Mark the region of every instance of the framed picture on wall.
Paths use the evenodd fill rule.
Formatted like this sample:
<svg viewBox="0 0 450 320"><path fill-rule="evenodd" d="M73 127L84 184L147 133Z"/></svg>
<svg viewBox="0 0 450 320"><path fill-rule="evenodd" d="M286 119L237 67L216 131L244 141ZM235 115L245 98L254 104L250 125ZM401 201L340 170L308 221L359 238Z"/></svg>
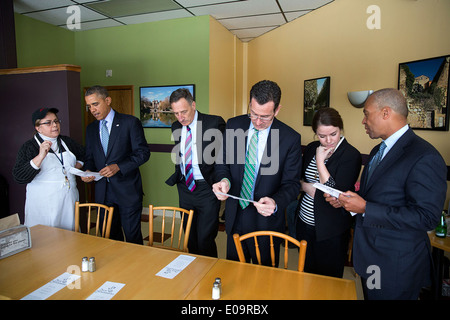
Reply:
<svg viewBox="0 0 450 320"><path fill-rule="evenodd" d="M450 55L438 57L408 62L399 64L398 83L398 88L404 95L407 101L408 109L408 123L412 129L417 129L443 131L449 131L448 109L449 103L448 93L449 85L449 67Z"/></svg>
<svg viewBox="0 0 450 320"><path fill-rule="evenodd" d="M322 108L329 107L330 95L330 77L323 77L321 78L310 79L304 81L304 99L303 122L303 126L311 126L313 117L316 111Z"/></svg>
<svg viewBox="0 0 450 320"><path fill-rule="evenodd" d="M190 91L195 100L195 84L188 84L186 85L176 85L150 86L140 87L140 119L144 128L170 128L173 122L177 120L170 106L169 99L172 92L180 88L185 88Z"/></svg>

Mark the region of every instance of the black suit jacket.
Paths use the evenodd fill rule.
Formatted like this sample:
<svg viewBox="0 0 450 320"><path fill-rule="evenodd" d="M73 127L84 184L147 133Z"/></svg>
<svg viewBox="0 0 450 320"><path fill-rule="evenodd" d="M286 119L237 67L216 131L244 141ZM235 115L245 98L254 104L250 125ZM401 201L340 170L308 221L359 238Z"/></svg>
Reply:
<svg viewBox="0 0 450 320"><path fill-rule="evenodd" d="M203 114L197 111L198 115L197 120L196 145L197 157L199 161L199 169L205 180L211 185L213 184L215 179L214 174L214 169L215 161L218 151L221 150L222 136L225 126L225 122L221 116ZM181 181L183 177L180 167L181 160L180 155L180 142L182 125L177 121L172 124L172 136L176 144L173 150L176 157L175 172L166 180L166 184L172 186Z"/></svg>
<svg viewBox="0 0 450 320"><path fill-rule="evenodd" d="M139 166L145 163L150 158L150 150L146 141L141 123L136 117L115 112L110 134L107 154L105 155L101 143L99 131L99 121L95 121L88 125L86 132L86 161L84 165L85 169L92 171L97 172L107 165L113 164L117 164L121 170L118 173L109 179L103 178L95 183L95 201L99 203L104 203L108 183L108 191L120 206L121 205L129 207L133 206L142 205L143 190Z"/></svg>
<svg viewBox="0 0 450 320"><path fill-rule="evenodd" d="M326 166L330 174L336 182L335 189L343 191L349 190L354 191L354 186L360 174L362 161L360 152L346 141L345 137L340 145L327 161ZM326 202L322 191L317 189L314 198L314 206L315 226L317 241L321 241L341 234L350 228L352 222L351 215L342 208L335 208ZM316 153L316 149L320 146L320 141L314 141L305 148L303 155L302 178L306 182L305 172L309 164L312 160Z"/></svg>
<svg viewBox="0 0 450 320"><path fill-rule="evenodd" d="M277 205L277 212L269 217L265 217L256 212L256 208L251 204L243 215L243 233L259 230L270 230L284 232L285 228L285 210L289 203L296 199L300 190L300 179L302 162L301 135L285 124L275 118L272 124L267 141L266 147L257 176L255 183L254 198L257 202L262 197L272 197ZM246 114L228 120L224 137L223 162L216 165L218 181L225 177L232 183L228 194L239 196L243 181L247 136L242 134L248 131L250 124L250 119ZM226 201L225 217L227 234L230 235L234 233L234 225L239 209L239 202L229 197Z"/></svg>
<svg viewBox="0 0 450 320"><path fill-rule="evenodd" d="M381 283L384 294L383 299L398 298L398 291L418 291L421 287L429 284L432 261L430 249L430 243L427 231L432 230L437 226L443 208L446 195L447 184L446 180L447 172L446 164L437 150L429 143L415 134L412 130L408 129L404 135L400 138L375 169L370 179L367 183L367 165L362 172L360 195L367 201L365 215L357 214L354 241L354 265L356 272L365 279L373 273L367 267L374 265L380 267ZM371 159L379 149L378 144L370 153Z"/></svg>

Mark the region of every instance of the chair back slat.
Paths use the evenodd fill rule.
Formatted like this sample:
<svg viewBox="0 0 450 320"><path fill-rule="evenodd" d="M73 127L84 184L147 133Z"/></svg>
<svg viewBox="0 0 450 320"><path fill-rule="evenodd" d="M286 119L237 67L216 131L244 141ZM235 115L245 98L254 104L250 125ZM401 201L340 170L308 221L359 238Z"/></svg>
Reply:
<svg viewBox="0 0 450 320"><path fill-rule="evenodd" d="M89 235L92 227L91 222L95 220L95 236L100 236L105 238L109 238L110 236L111 227L114 210L114 207L109 207L105 205L96 203L81 203L80 204L78 200L75 204L75 232L81 232L80 227L80 214L81 208L86 208L87 214L87 220L86 230ZM93 220L91 217L95 210L96 214L96 218ZM102 220L99 219L103 216Z"/></svg>
<svg viewBox="0 0 450 320"><path fill-rule="evenodd" d="M149 205L149 246L156 246L183 252L188 252L188 241L193 217L194 211L176 207L164 206L156 207L152 205ZM154 219L156 210L162 210L161 233L161 245L155 245L154 241L155 225ZM171 224L169 228L170 230L170 245L165 243L166 226L166 217L168 220L167 224ZM179 228L175 228L177 211L181 216L181 220ZM169 221L167 211L172 213L172 219ZM178 241L174 241L176 236L178 236ZM184 233L184 242L181 241ZM186 220L186 227L184 225L185 220ZM184 218L187 217L187 220Z"/></svg>
<svg viewBox="0 0 450 320"><path fill-rule="evenodd" d="M287 269L288 265L288 249L289 243L292 243L298 247L299 247L299 255L298 266L297 270L300 272L303 272L305 263L307 244L305 240L298 241L298 240L286 234L273 231L258 231L254 232L248 233L241 236L238 234L234 234L233 237L237 252L238 253L239 261L245 263L246 261L241 242L245 240L254 237L255 249L258 264L262 265L261 264L261 257L259 244L257 238L261 236L269 236L270 240L270 253L272 266L274 267L276 259L275 254L274 242L273 237L281 238L285 240L284 261L284 268Z"/></svg>

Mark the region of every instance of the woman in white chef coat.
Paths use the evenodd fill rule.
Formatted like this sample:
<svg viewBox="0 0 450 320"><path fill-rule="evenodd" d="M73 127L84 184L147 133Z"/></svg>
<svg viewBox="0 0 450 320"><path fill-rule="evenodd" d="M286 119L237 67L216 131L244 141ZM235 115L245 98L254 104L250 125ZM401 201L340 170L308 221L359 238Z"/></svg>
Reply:
<svg viewBox="0 0 450 320"><path fill-rule="evenodd" d="M16 182L27 185L25 208L25 225L30 227L39 224L70 230L74 230L74 212L75 202L79 200L79 196L75 176L69 172L70 167L81 168L84 160L84 147L68 137L60 135L61 121L57 118L58 108L41 108L32 113L32 121L36 131L33 138L24 143L18 153L13 171L13 175Z"/></svg>

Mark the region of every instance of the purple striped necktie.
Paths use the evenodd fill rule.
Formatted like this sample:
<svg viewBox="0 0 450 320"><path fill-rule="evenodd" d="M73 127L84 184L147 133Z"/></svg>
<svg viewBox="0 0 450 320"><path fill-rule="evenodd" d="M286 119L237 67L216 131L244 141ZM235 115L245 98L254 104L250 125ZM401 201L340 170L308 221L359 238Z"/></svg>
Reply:
<svg viewBox="0 0 450 320"><path fill-rule="evenodd" d="M189 191L193 192L194 191L196 187L193 173L192 162L192 137L191 130L189 126L187 126L187 131L185 145L185 174L186 186L188 187Z"/></svg>

